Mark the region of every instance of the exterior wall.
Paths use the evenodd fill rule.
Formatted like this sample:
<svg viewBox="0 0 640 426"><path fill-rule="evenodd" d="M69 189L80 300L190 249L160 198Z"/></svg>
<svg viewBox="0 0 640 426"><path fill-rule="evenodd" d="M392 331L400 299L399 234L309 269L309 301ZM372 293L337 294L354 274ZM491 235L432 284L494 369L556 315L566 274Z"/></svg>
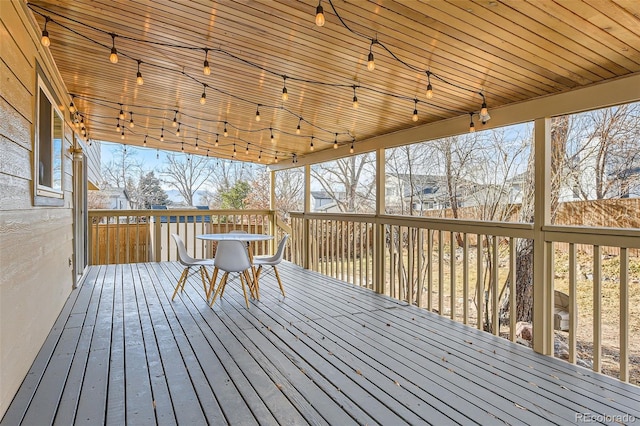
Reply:
<svg viewBox="0 0 640 426"><path fill-rule="evenodd" d="M65 116L69 115L65 107L69 101L66 91L48 51L39 43L40 34L31 15L26 8L25 2L20 0L1 0L0 5L0 151L0 397L0 419L6 410L49 332L73 286L73 270L70 264L73 254L73 164L69 151L73 138L72 128L67 121L63 141L63 178L64 204L60 207L34 207L33 165L37 83L36 62L40 67L62 105L58 105Z"/></svg>

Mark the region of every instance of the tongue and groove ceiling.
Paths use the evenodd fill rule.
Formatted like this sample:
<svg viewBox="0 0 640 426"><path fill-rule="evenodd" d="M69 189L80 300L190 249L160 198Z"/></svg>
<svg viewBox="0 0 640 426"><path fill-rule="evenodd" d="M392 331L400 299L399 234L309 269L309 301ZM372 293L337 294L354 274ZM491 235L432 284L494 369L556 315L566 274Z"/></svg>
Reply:
<svg viewBox="0 0 640 426"><path fill-rule="evenodd" d="M317 151L353 144L377 136L466 114L481 128L480 113L484 96L490 114L492 108L570 90L640 72L640 2L633 0L498 0L492 1L446 0L322 0L325 26L315 25L317 0L174 1L108 0L36 0L27 2L42 30L47 22L51 53L92 139L206 155L232 158L234 147L237 159L268 164ZM124 113L124 137L115 129L121 108ZM369 52L374 54L375 70L367 70ZM118 63L108 60L115 41ZM203 74L205 55L212 73ZM430 80L434 96L428 100L426 92ZM180 123L180 137L172 125L174 118ZM138 66L144 82L139 86L136 81ZM288 100L281 99L286 84ZM358 109L353 108L354 94L358 100ZM199 102L206 91L206 103ZM134 128L127 126L133 116Z"/></svg>

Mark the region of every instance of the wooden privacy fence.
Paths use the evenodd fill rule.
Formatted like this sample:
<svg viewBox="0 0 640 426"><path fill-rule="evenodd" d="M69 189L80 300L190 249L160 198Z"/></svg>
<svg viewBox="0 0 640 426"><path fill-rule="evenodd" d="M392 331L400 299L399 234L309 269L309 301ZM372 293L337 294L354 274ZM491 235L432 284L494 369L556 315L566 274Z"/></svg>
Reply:
<svg viewBox="0 0 640 426"><path fill-rule="evenodd" d="M156 261L177 261L177 250L171 234L177 234L181 236L190 255L199 258L212 258L215 254L216 242L197 239L197 234L226 233L235 230L242 230L251 233L275 235L276 229L274 212L267 210L212 210L183 209L179 210L89 210L89 260L91 265L129 263ZM259 255L273 252L276 240L252 243L253 252Z"/></svg>

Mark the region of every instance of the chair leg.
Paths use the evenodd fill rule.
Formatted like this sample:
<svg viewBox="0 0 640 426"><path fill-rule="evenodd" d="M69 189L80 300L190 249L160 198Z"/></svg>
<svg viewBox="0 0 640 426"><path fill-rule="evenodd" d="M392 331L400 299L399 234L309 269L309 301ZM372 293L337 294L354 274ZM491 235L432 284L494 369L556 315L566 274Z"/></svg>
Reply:
<svg viewBox="0 0 640 426"><path fill-rule="evenodd" d="M239 277L241 284L245 301L247 307L249 310L249 301L247 295L245 283L245 280L247 276L246 271L239 275ZM247 285L249 285L249 281L248 280ZM244 280L243 278L243 274L245 278Z"/></svg>
<svg viewBox="0 0 640 426"><path fill-rule="evenodd" d="M285 293L280 277L277 269L275 265L273 267L279 286L281 291L283 295L283 297L285 297Z"/></svg>
<svg viewBox="0 0 640 426"><path fill-rule="evenodd" d="M212 299L209 306L213 306L214 303L219 294L223 291L227 281L229 273L225 272L221 279L221 281L216 290Z"/></svg>
<svg viewBox="0 0 640 426"><path fill-rule="evenodd" d="M252 279L251 273L247 270L248 271L244 271L240 274L243 274L248 285L251 293L251 297L255 298L255 299L259 300L259 294L258 289L256 285L255 280Z"/></svg>
<svg viewBox="0 0 640 426"><path fill-rule="evenodd" d="M178 292L179 289L184 289L184 284L186 281L188 274L189 269L188 267L183 270L183 271L177 283L173 294L171 300L173 301Z"/></svg>
<svg viewBox="0 0 640 426"><path fill-rule="evenodd" d="M208 301L214 289L215 285L215 281L216 281L219 270L216 266L214 269L212 279L211 277L210 282L209 289L207 290L206 297Z"/></svg>
<svg viewBox="0 0 640 426"><path fill-rule="evenodd" d="M200 266L200 272L203 288L205 294L205 296L208 290L207 287L207 282L209 282L209 277L208 272L207 272L205 267L204 266Z"/></svg>

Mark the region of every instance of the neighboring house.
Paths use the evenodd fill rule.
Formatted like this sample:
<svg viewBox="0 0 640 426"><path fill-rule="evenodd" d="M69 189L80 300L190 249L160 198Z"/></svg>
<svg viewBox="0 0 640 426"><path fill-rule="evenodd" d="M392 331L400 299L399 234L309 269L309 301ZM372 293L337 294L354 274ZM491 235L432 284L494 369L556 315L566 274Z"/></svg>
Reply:
<svg viewBox="0 0 640 426"><path fill-rule="evenodd" d="M398 175L387 175L385 187L385 201L388 211L395 213L408 212L411 207L415 211L437 210L450 208L451 204L447 184L447 178L443 175L437 175L402 174ZM469 193L476 185L468 181L460 181L457 186L458 208L464 205L465 194Z"/></svg>
<svg viewBox="0 0 640 426"><path fill-rule="evenodd" d="M127 190L120 188L107 187L97 191L89 191L93 194L92 197L95 203L99 204L99 208L117 210L126 210L132 208Z"/></svg>
<svg viewBox="0 0 640 426"><path fill-rule="evenodd" d="M341 211L336 201L330 194L325 191L311 191L312 203L311 209L315 212L333 213L337 213L341 212ZM336 192L334 195L338 201L342 201L346 199L346 192Z"/></svg>

